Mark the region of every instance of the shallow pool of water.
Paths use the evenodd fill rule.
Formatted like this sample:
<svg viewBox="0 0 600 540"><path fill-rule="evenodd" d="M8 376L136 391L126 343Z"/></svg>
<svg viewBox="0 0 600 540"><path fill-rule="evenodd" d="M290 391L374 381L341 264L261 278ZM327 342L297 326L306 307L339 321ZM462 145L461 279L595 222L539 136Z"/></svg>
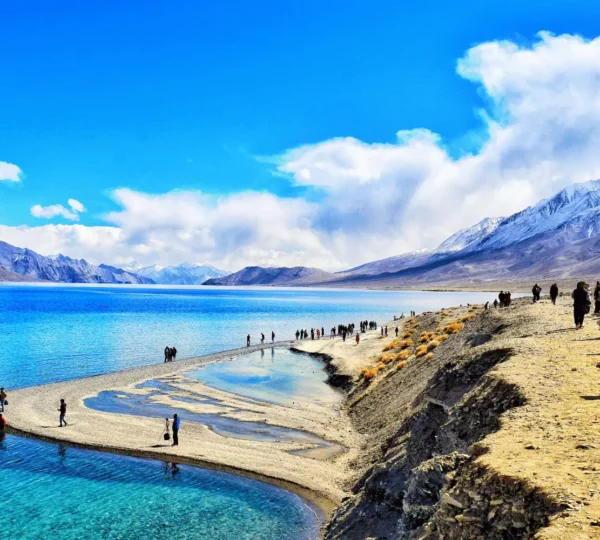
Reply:
<svg viewBox="0 0 600 540"><path fill-rule="evenodd" d="M342 447L310 433L279 426L274 426L259 422L243 421L228 417L221 414L193 412L177 406L173 406L155 401L153 397L159 395L165 395L164 391L154 390L146 394L136 394L120 391L103 391L96 396L84 400L85 406L92 409L111 413L124 414L162 419L178 414L182 421L194 422L202 424L221 436L266 442L289 442L316 446L318 452L308 449L295 450L290 453L325 459L341 451ZM192 397L187 402L201 401L201 398ZM150 387L165 387L159 384L150 383ZM225 407L230 412L240 411ZM162 429L162 422L156 429ZM167 393L170 399L174 399Z"/></svg>
<svg viewBox="0 0 600 540"><path fill-rule="evenodd" d="M84 539L231 539L297 540L317 538L322 518L314 507L298 496L278 487L237 475L190 466L96 452L7 435L0 438L0 477L3 538L35 539L52 538L59 540Z"/></svg>
<svg viewBox="0 0 600 540"><path fill-rule="evenodd" d="M324 370L324 364L308 355L293 352L284 348L273 348L240 356L230 361L210 364L186 374L187 377L199 380L212 387L255 399L288 406L299 402L326 405L335 404L341 402L342 394L326 383L328 375Z"/></svg>

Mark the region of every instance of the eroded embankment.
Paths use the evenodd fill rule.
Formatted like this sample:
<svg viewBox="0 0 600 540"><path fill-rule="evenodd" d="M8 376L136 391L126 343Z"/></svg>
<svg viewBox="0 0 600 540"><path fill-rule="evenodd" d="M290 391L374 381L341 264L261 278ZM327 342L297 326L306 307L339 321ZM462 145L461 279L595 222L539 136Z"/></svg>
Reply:
<svg viewBox="0 0 600 540"><path fill-rule="evenodd" d="M361 376L348 396L348 409L354 426L368 441L359 457L350 465L357 471L351 496L344 500L326 527L325 539L402 538L436 539L557 538L597 538L600 508L594 496L599 477L593 430L582 432L582 426L599 422L596 416L582 417L588 391L575 387L578 382L589 384L591 374L598 371L589 355L590 340L598 339L596 324L579 332L570 329L570 310L566 300L560 305L519 303L505 310L472 310L457 333L431 347L431 354L416 358L416 342L403 366L397 360L373 365L378 372L370 381ZM422 342L436 341L449 321L466 317L465 308L423 315L403 329L407 338L420 342L421 332L432 332ZM563 428L553 431L551 421ZM565 391L565 385L573 386L572 392ZM382 347L392 339L381 341Z"/></svg>

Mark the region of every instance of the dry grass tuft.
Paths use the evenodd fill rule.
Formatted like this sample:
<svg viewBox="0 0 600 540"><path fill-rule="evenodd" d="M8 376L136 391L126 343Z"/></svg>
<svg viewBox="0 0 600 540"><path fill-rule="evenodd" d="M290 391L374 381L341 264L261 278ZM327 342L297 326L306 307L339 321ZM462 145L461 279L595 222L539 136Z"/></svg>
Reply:
<svg viewBox="0 0 600 540"><path fill-rule="evenodd" d="M406 368L407 362L405 361L401 361L403 362L399 362L396 366L396 370L399 370L404 368L405 366Z"/></svg>
<svg viewBox="0 0 600 540"><path fill-rule="evenodd" d="M429 359L433 358L434 354L431 352L429 353L425 356L425 360L431 360Z"/></svg>
<svg viewBox="0 0 600 540"><path fill-rule="evenodd" d="M396 359L396 354L392 353L384 353L379 355L378 359L381 363L382 364L379 364L384 366L392 362Z"/></svg>
<svg viewBox="0 0 600 540"><path fill-rule="evenodd" d="M431 340L427 345L427 349L430 351L434 349L439 346L439 341L437 340Z"/></svg>
<svg viewBox="0 0 600 540"><path fill-rule="evenodd" d="M374 368L363 368L360 373L361 376L365 379L369 381L375 378L378 372L378 370Z"/></svg>
<svg viewBox="0 0 600 540"><path fill-rule="evenodd" d="M418 358L424 356L427 352L427 347L426 345L422 345L418 347L415 353L416 357Z"/></svg>
<svg viewBox="0 0 600 540"><path fill-rule="evenodd" d="M448 324L444 328L444 332L447 334L456 334L462 330L464 326L465 325L461 322L456 322Z"/></svg>
<svg viewBox="0 0 600 540"><path fill-rule="evenodd" d="M476 316L476 315L472 313L465 316L461 319L462 322L466 322L475 318Z"/></svg>
<svg viewBox="0 0 600 540"><path fill-rule="evenodd" d="M442 342L446 341L449 337L448 334L442 334L436 337L437 341Z"/></svg>
<svg viewBox="0 0 600 540"><path fill-rule="evenodd" d="M396 355L396 360L406 360L410 355L410 351L406 350L404 350Z"/></svg>

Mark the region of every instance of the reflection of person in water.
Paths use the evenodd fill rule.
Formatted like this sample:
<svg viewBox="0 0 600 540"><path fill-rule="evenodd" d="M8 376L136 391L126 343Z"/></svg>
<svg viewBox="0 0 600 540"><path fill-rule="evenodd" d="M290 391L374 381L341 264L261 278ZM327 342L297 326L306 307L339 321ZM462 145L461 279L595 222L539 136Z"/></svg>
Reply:
<svg viewBox="0 0 600 540"><path fill-rule="evenodd" d="M59 443L58 446L58 450L59 460L61 465L65 465L66 453L66 446L63 444Z"/></svg>

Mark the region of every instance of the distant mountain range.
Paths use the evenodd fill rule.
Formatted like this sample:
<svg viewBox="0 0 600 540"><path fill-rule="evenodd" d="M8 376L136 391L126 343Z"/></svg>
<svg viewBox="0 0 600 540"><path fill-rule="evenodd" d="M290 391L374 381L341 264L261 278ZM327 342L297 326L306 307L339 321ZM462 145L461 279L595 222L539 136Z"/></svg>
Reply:
<svg viewBox="0 0 600 540"><path fill-rule="evenodd" d="M183 263L179 265L163 267L159 265L145 266L141 265L134 261L123 267L126 270L151 279L158 284L181 285L200 285L212 278L219 278L228 274L228 272L218 269L210 265L205 264Z"/></svg>
<svg viewBox="0 0 600 540"><path fill-rule="evenodd" d="M98 266L89 263L82 259L77 260L63 255L59 255L52 257L43 256L29 249L19 248L0 241L0 281L36 281L40 280L57 282L78 283L109 283L132 284L149 284L154 283L152 280L118 268L102 264Z"/></svg>
<svg viewBox="0 0 600 540"><path fill-rule="evenodd" d="M249 267L219 280L210 280L205 284L220 285L310 285L394 287L460 283L479 283L498 280L534 279L600 275L600 179L589 182L574 184L522 211L507 217L486 218L472 227L458 231L433 250L420 250L364 264L346 271L333 274L303 267L289 268L271 268ZM298 279L306 272L306 278Z"/></svg>
<svg viewBox="0 0 600 540"><path fill-rule="evenodd" d="M458 231L433 250L421 250L368 263L343 272L331 273L308 267L268 267L250 266L230 275L209 265L185 263L177 266L145 266L133 263L121 268L101 264L97 266L61 255L54 257L45 257L27 249L16 248L0 241L0 281L37 280L94 283L153 283L187 285L203 284L207 285L356 286L393 287L464 283L473 284L499 280L559 278L600 275L600 180L572 185L524 210L507 217L486 218L472 227Z"/></svg>

